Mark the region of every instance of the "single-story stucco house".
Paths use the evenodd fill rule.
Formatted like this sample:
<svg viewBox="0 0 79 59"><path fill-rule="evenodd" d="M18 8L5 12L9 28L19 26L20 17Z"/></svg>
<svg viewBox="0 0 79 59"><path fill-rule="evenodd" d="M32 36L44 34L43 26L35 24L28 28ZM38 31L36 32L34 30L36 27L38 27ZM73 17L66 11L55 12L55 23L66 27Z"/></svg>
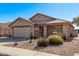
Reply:
<svg viewBox="0 0 79 59"><path fill-rule="evenodd" d="M15 37L25 37L29 38L31 36L29 35L38 36L36 37L41 36L45 36L46 37L50 35L54 32L56 32L54 31L65 33L63 34L67 37L65 38L69 38L71 35L74 36L74 28L71 22L64 20L52 17L39 13L38 13L33 16L28 20L24 19L20 17L18 18L10 24L9 23L9 27L11 27L11 35Z"/></svg>

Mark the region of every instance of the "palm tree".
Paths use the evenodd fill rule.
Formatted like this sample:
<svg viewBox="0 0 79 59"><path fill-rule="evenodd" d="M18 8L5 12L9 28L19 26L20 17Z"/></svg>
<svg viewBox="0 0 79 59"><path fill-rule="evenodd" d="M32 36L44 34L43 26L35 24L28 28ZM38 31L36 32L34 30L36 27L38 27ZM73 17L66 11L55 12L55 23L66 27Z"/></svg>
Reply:
<svg viewBox="0 0 79 59"><path fill-rule="evenodd" d="M79 26L79 15L77 18L76 16L72 22L74 24L78 26Z"/></svg>

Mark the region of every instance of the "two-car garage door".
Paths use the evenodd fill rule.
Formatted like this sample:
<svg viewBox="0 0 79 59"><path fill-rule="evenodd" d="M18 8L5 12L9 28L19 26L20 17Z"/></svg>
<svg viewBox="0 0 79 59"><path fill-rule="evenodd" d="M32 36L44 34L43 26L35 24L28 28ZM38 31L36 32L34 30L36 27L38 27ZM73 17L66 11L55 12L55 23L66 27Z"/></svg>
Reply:
<svg viewBox="0 0 79 59"><path fill-rule="evenodd" d="M17 37L25 37L29 38L31 33L31 27L14 27L14 36Z"/></svg>

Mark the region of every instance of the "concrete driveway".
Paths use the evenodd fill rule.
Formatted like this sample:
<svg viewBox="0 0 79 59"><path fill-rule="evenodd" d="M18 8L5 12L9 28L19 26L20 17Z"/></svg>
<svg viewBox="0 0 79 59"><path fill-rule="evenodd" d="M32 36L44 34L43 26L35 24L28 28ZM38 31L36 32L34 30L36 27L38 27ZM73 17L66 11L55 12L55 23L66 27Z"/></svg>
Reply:
<svg viewBox="0 0 79 59"><path fill-rule="evenodd" d="M1 45L14 42L24 41L28 39L21 37L10 37L12 38L6 37L0 37L0 45Z"/></svg>
<svg viewBox="0 0 79 59"><path fill-rule="evenodd" d="M6 55L11 56L60 56L58 55L48 53L42 52L31 50L19 48L10 47L4 46L0 46L0 54L3 55L3 53L5 57ZM7 49L7 50L6 51L6 49Z"/></svg>
<svg viewBox="0 0 79 59"><path fill-rule="evenodd" d="M79 40L79 33L77 37L75 37L73 38Z"/></svg>

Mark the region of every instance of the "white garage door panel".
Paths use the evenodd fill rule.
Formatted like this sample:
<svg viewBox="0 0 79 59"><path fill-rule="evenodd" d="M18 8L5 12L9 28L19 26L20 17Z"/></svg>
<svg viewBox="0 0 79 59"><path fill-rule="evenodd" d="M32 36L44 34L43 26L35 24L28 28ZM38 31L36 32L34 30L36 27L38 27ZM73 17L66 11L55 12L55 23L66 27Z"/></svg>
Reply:
<svg viewBox="0 0 79 59"><path fill-rule="evenodd" d="M14 36L17 37L29 37L31 32L31 27L16 27L18 28L14 28Z"/></svg>

